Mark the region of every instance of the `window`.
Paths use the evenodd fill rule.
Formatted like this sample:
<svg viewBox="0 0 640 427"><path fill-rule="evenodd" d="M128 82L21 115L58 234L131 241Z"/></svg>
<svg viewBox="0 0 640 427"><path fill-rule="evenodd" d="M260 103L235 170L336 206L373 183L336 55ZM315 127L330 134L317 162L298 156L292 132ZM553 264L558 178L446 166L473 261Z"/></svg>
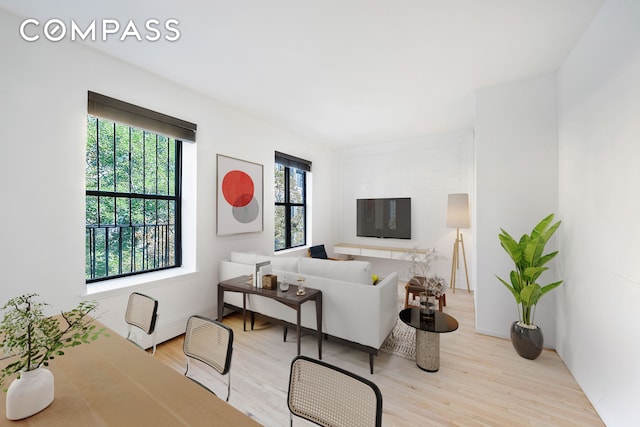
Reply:
<svg viewBox="0 0 640 427"><path fill-rule="evenodd" d="M87 283L108 279L181 266L182 262L181 239L181 165L182 141L174 136L179 133L153 125L149 120L150 115L155 120L166 116L90 92L89 97L89 113L87 118L86 165L86 257L85 274ZM145 114L142 120L137 120L132 111ZM114 107L119 107L117 115L111 112ZM175 135L168 137L164 132Z"/></svg>
<svg viewBox="0 0 640 427"><path fill-rule="evenodd" d="M311 162L282 153L275 152L275 227L274 246L276 251L305 245L307 238L307 193L306 189L307 173L311 171Z"/></svg>

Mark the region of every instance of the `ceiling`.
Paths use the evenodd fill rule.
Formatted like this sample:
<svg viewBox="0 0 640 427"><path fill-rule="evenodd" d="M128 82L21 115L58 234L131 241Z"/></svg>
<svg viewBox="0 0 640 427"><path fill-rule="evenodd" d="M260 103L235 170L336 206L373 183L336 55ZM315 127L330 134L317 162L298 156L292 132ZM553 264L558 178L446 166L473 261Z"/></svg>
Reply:
<svg viewBox="0 0 640 427"><path fill-rule="evenodd" d="M52 18L62 19L68 26L73 19L82 29L93 20L116 19L124 26L131 18L144 37L146 19L177 19L180 38L176 41L138 41L132 36L121 42L117 35L86 43L109 54L245 111L311 138L339 147L398 140L474 127L474 93L475 89L517 80L557 69L586 28L604 0L202 0L55 0L0 0L0 7L24 18L38 18L43 23Z"/></svg>

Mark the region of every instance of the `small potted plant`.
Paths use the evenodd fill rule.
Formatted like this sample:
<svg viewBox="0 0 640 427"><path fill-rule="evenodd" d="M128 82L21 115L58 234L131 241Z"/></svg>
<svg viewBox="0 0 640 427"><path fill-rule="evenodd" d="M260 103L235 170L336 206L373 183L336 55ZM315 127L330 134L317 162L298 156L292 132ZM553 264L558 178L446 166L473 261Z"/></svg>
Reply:
<svg viewBox="0 0 640 427"><path fill-rule="evenodd" d="M45 303L36 301L37 294L30 293L9 300L2 308L4 316L0 325L0 333L2 350L11 357L18 357L0 370L0 386L4 387L4 383L9 376L19 375L10 385L7 391L6 408L7 419L15 420L25 418L45 409L54 399L53 374L45 368L54 357L64 355L64 348L77 346L97 339L101 334L108 335L104 333L104 327L98 330L87 315L96 308L97 303L84 301L79 303L77 307L58 316L52 317L44 315Z"/></svg>
<svg viewBox="0 0 640 427"><path fill-rule="evenodd" d="M523 233L518 242L502 228L499 237L501 245L511 258L515 265L515 270L510 271L509 282L497 276L498 280L512 293L518 306L519 320L512 323L511 330L511 339L514 347L520 356L532 360L537 358L541 353L543 346L543 337L541 329L534 322L535 308L541 297L563 283L562 279L543 286L538 283L541 274L549 268L544 266L557 255L558 251L543 254L546 244L560 225L560 221L552 224L554 215L550 214L537 224L529 235Z"/></svg>

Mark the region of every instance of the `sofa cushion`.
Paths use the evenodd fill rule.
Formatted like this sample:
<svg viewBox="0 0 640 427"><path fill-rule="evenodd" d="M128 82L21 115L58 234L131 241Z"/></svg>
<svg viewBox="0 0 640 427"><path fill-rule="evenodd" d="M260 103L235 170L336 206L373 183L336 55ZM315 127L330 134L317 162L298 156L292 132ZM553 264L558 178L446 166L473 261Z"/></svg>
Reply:
<svg viewBox="0 0 640 427"><path fill-rule="evenodd" d="M242 264L255 265L257 261L256 260L257 255L255 253L241 252L231 251L229 261Z"/></svg>
<svg viewBox="0 0 640 427"><path fill-rule="evenodd" d="M364 261L339 261L302 257L299 260L299 273L313 276L322 277L348 282L352 282L371 285L371 266L370 262Z"/></svg>
<svg viewBox="0 0 640 427"><path fill-rule="evenodd" d="M275 256L257 255L256 258L256 262L270 261L273 270L279 270L296 273L298 272L298 257Z"/></svg>
<svg viewBox="0 0 640 427"><path fill-rule="evenodd" d="M328 257L324 244L320 245L312 246L309 249L309 253L311 258L328 259Z"/></svg>

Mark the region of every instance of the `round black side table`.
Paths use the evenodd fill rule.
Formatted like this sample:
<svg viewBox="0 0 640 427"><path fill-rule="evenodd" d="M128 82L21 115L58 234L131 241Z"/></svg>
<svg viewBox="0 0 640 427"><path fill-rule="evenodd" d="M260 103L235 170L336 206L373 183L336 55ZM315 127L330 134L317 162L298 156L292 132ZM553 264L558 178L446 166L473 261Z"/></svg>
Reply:
<svg viewBox="0 0 640 427"><path fill-rule="evenodd" d="M455 331L459 326L457 320L448 314L438 311L434 311L433 315L428 318L420 313L420 309L416 307L412 307L401 310L398 317L406 324L416 329L416 363L419 368L429 372L435 372L439 370L440 362L440 334Z"/></svg>

